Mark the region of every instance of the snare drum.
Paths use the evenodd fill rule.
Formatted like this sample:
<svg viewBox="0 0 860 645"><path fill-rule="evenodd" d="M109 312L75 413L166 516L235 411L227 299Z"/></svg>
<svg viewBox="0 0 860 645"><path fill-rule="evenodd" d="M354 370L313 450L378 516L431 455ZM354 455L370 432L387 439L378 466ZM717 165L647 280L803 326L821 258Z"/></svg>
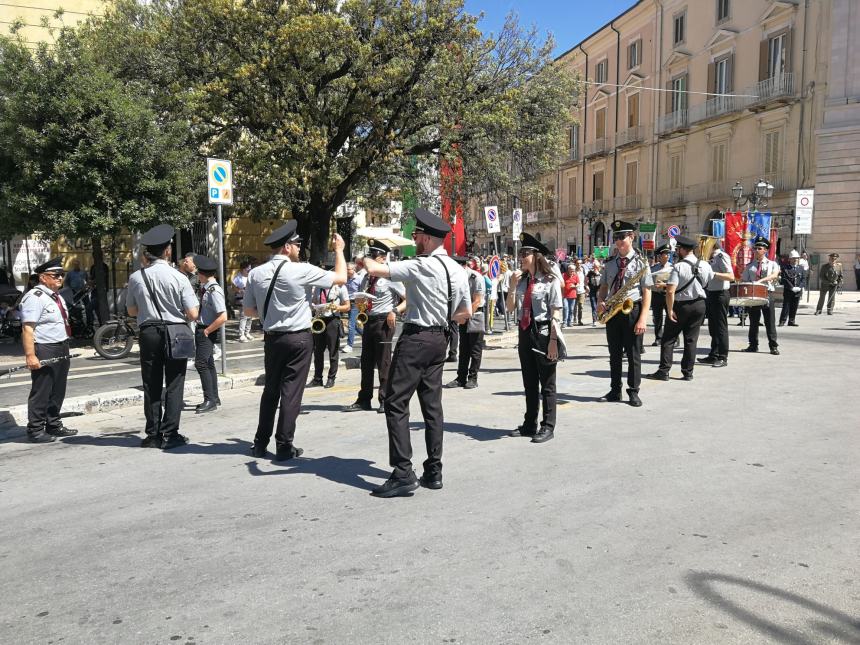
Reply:
<svg viewBox="0 0 860 645"><path fill-rule="evenodd" d="M743 307L751 307L767 305L769 301L768 296L767 285L752 283L738 283L730 285L730 306Z"/></svg>

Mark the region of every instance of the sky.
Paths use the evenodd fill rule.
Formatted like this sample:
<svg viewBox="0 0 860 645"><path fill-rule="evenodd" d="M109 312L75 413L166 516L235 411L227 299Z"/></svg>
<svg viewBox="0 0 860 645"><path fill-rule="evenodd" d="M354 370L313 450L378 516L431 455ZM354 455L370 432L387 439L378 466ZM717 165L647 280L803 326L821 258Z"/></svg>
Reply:
<svg viewBox="0 0 860 645"><path fill-rule="evenodd" d="M519 15L521 25L528 27L535 25L541 34L552 33L556 42L555 55L563 53L634 4L636 0L465 0L466 10L475 16L482 12L486 15L479 25L485 35L491 31L498 32L507 14L513 11Z"/></svg>

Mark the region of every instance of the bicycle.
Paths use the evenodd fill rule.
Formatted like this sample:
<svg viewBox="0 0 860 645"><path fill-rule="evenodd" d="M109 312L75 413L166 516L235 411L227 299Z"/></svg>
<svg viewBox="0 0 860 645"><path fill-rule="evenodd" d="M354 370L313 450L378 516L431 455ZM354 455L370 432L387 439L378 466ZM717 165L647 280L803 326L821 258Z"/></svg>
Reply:
<svg viewBox="0 0 860 645"><path fill-rule="evenodd" d="M104 358L110 360L122 359L129 355L138 336L138 330L135 324L130 323L132 319L126 316L121 315L96 329L93 339L94 347L97 353Z"/></svg>

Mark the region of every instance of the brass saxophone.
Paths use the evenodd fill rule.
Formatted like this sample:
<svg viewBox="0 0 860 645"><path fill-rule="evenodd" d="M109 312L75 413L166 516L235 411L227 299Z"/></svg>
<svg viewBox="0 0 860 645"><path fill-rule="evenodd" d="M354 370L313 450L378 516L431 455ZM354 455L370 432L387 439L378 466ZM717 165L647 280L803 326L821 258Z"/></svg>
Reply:
<svg viewBox="0 0 860 645"><path fill-rule="evenodd" d="M650 269L647 260L640 255L636 255L642 266L640 269L623 283L620 288L605 301L605 308L603 313L597 318L601 324L605 324L619 312L627 316L633 309L635 303L629 298L626 295L633 285L639 282Z"/></svg>

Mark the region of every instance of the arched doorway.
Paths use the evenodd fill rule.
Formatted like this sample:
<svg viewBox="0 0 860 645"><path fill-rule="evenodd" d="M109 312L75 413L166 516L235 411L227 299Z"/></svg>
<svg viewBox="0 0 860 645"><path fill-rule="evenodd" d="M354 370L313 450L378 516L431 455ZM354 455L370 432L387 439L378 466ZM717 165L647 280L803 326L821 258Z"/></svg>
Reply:
<svg viewBox="0 0 860 645"><path fill-rule="evenodd" d="M606 228L603 222L598 221L594 226L592 234L592 246L591 251L596 246L606 246Z"/></svg>

